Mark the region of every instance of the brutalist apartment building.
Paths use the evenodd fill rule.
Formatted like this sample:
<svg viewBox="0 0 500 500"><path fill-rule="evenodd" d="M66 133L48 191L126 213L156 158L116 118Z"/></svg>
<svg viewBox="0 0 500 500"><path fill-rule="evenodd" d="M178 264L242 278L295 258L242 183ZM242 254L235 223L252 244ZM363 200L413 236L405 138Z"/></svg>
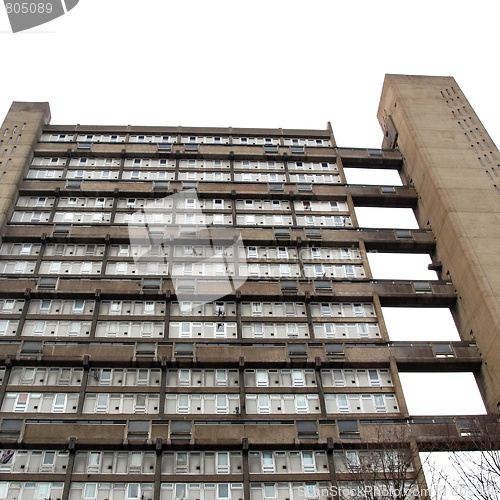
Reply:
<svg viewBox="0 0 500 500"><path fill-rule="evenodd" d="M391 498L399 488L411 491L405 498L426 498L418 449L445 449L451 443L463 447L485 435L499 407L499 184L500 154L453 78L386 75L377 117L384 132L382 150L352 149L337 145L331 127L319 130L50 125L49 103L13 102L0 131L0 499L105 500L377 498L365 492L379 487L378 498ZM487 417L413 417L408 413L398 373L405 371L463 371L475 373L488 413ZM456 342L390 342L382 314L383 306L449 307L462 339ZM370 251L430 254L436 280L373 280L366 256ZM359 227L354 207L412 207L420 229L383 229ZM350 185L343 168L394 169L400 173L402 186Z"/></svg>

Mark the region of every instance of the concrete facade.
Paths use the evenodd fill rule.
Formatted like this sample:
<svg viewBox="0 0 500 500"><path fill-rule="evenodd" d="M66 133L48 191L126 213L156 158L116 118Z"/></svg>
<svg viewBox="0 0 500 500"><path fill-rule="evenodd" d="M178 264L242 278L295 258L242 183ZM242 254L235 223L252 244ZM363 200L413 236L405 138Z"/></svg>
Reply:
<svg viewBox="0 0 500 500"><path fill-rule="evenodd" d="M477 341L484 362L477 376L489 412L497 412L500 404L500 255L498 248L500 209L500 153L454 79L450 77L428 77L397 75L386 75L377 118L386 134L384 146L395 141L404 158L405 172L419 196L417 215L420 227L431 227L436 239L435 260L442 262L442 277L452 279L458 295L457 305L452 309L462 339Z"/></svg>
<svg viewBox="0 0 500 500"><path fill-rule="evenodd" d="M496 169L480 170L465 141L455 129L452 98L470 108L451 79L387 76L378 117L386 134L382 150L342 148L336 144L331 127L315 130L51 125L48 103L14 103L0 130L0 195L1 218L0 276L0 499L106 500L173 499L230 500L349 498L333 492L366 485L398 485L416 489L425 485L417 450L470 446L488 433L484 417L414 417L408 413L399 374L406 371L463 371L476 373L492 418L498 404L496 267L489 220L496 212ZM383 317L383 306L443 307L452 310L462 336L458 342L391 342ZM439 275L435 280L374 280L367 257L369 251L430 254ZM359 206L413 208L418 218L420 229L360 228L355 209ZM404 183L400 186L349 185L344 168L397 169ZM150 240L132 241L129 224L139 212ZM500 156L470 110L484 139L489 161ZM465 165L470 179L458 179L455 165ZM196 191L198 207L190 196Z"/></svg>

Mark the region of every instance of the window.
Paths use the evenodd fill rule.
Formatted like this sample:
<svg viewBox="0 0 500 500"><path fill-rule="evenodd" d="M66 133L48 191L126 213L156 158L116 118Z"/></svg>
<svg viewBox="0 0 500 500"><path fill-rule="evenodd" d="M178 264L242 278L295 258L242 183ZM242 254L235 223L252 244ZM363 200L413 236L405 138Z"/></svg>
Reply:
<svg viewBox="0 0 500 500"><path fill-rule="evenodd" d="M225 338L226 334L226 332L225 323L216 323L215 328L215 337L220 337Z"/></svg>
<svg viewBox="0 0 500 500"><path fill-rule="evenodd" d="M96 413L108 413L109 395L107 394L97 394L96 403L95 409Z"/></svg>
<svg viewBox="0 0 500 500"><path fill-rule="evenodd" d="M375 395L373 396L375 408L376 413L377 412L387 412L387 408L385 403L384 396L380 395Z"/></svg>
<svg viewBox="0 0 500 500"><path fill-rule="evenodd" d="M307 484L306 482L305 487L304 496L305 500L313 499L317 499L318 497L316 486L316 484Z"/></svg>
<svg viewBox="0 0 500 500"><path fill-rule="evenodd" d="M349 410L350 411L348 402L347 395L338 395L336 396L337 402L337 408L338 412L343 413L349 413Z"/></svg>
<svg viewBox="0 0 500 500"><path fill-rule="evenodd" d="M144 304L144 314L154 314L155 310L155 302L153 301L146 301Z"/></svg>
<svg viewBox="0 0 500 500"><path fill-rule="evenodd" d="M101 452L89 452L88 458L87 469L87 473L91 474L92 473L98 473L100 472L101 462L101 456L102 456Z"/></svg>
<svg viewBox="0 0 500 500"><path fill-rule="evenodd" d="M272 499L276 498L276 485L273 483L265 483L263 489L264 499Z"/></svg>
<svg viewBox="0 0 500 500"><path fill-rule="evenodd" d="M257 398L258 404L258 413L263 414L267 414L271 413L269 395L263 394L259 394Z"/></svg>
<svg viewBox="0 0 500 500"><path fill-rule="evenodd" d="M180 336L183 337L187 338L191 337L191 323L184 322L186 323L180 323Z"/></svg>
<svg viewBox="0 0 500 500"><path fill-rule="evenodd" d="M35 321L33 329L33 334L36 335L43 335L45 330L45 321L41 320L43 321L37 320L39 321Z"/></svg>
<svg viewBox="0 0 500 500"><path fill-rule="evenodd" d="M121 314L122 304L122 302L120 301L112 301L110 304L110 314Z"/></svg>
<svg viewBox="0 0 500 500"><path fill-rule="evenodd" d="M224 414L229 412L228 400L227 395L223 394L217 394L216 397L216 413L220 414Z"/></svg>
<svg viewBox="0 0 500 500"><path fill-rule="evenodd" d="M253 329L253 337L256 338L263 337L264 335L263 324L261 323L255 323L252 325Z"/></svg>
<svg viewBox="0 0 500 500"><path fill-rule="evenodd" d="M36 203L35 207L44 207L46 204L47 198L45 197L38 197Z"/></svg>
<svg viewBox="0 0 500 500"><path fill-rule="evenodd" d="M292 371L292 382L294 387L304 387L305 385L305 379L304 374L302 370L295 369L293 370Z"/></svg>
<svg viewBox="0 0 500 500"><path fill-rule="evenodd" d="M296 412L299 413L308 413L308 408L307 399L306 395L302 394L299 394L295 395L295 402Z"/></svg>
<svg viewBox="0 0 500 500"><path fill-rule="evenodd" d="M278 247L278 258L288 259L288 249L285 247Z"/></svg>
<svg viewBox="0 0 500 500"><path fill-rule="evenodd" d="M32 247L32 245L28 243L26 244L26 243L21 245L20 255L30 255Z"/></svg>
<svg viewBox="0 0 500 500"><path fill-rule="evenodd" d="M180 394L178 395L177 404L177 413L189 413L189 395L185 394Z"/></svg>
<svg viewBox="0 0 500 500"><path fill-rule="evenodd" d="M34 380L35 374L36 373L35 368L24 368L22 372L21 379L21 384L24 385L32 385Z"/></svg>
<svg viewBox="0 0 500 500"><path fill-rule="evenodd" d="M295 305L294 303L286 302L284 305L285 315L288 316L294 316L296 315L295 310Z"/></svg>
<svg viewBox="0 0 500 500"><path fill-rule="evenodd" d="M135 398L134 407L134 413L146 413L146 404L147 400L145 394L137 394Z"/></svg>
<svg viewBox="0 0 500 500"><path fill-rule="evenodd" d="M29 398L29 393L21 393L17 395L16 401L14 407L14 412L25 412L27 409Z"/></svg>
<svg viewBox="0 0 500 500"><path fill-rule="evenodd" d="M218 483L217 486L217 499L220 500L230 499L229 492L229 484L227 483ZM227 472L229 472L229 468L227 468ZM219 465L217 468L218 468L219 471Z"/></svg>
<svg viewBox="0 0 500 500"><path fill-rule="evenodd" d="M355 275L354 270L354 266L352 265L345 265L345 269L346 277L354 277Z"/></svg>
<svg viewBox="0 0 500 500"><path fill-rule="evenodd" d="M186 484L176 483L175 486L175 499L188 499L187 492L187 486Z"/></svg>
<svg viewBox="0 0 500 500"><path fill-rule="evenodd" d="M14 309L15 303L16 302L15 299L6 299L4 300L3 309L5 311L11 311Z"/></svg>
<svg viewBox="0 0 500 500"><path fill-rule="evenodd" d="M311 255L311 259L317 259L321 258L321 251L319 248L311 247L310 249Z"/></svg>
<svg viewBox="0 0 500 500"><path fill-rule="evenodd" d="M91 244L85 246L85 255L88 256L93 256L95 253L96 249L96 245Z"/></svg>
<svg viewBox="0 0 500 500"><path fill-rule="evenodd" d="M345 453L346 463L347 467L351 470L359 470L361 466L358 452L354 450L350 451L346 451Z"/></svg>
<svg viewBox="0 0 500 500"><path fill-rule="evenodd" d="M262 316L262 303L258 302L252 302L251 306L252 310L252 316Z"/></svg>
<svg viewBox="0 0 500 500"><path fill-rule="evenodd" d="M374 387L379 387L381 384L379 376L378 370L373 369L369 369L368 372L370 385Z"/></svg>
<svg viewBox="0 0 500 500"><path fill-rule="evenodd" d="M343 371L339 369L335 369L331 371L333 372L334 387L342 387L346 386L346 383L344 377Z"/></svg>
<svg viewBox="0 0 500 500"><path fill-rule="evenodd" d="M35 495L35 499L44 499L44 500L50 497L50 483L37 483Z"/></svg>
<svg viewBox="0 0 500 500"><path fill-rule="evenodd" d="M190 379L191 373L189 369L179 369L178 374L179 386L190 386Z"/></svg>
<svg viewBox="0 0 500 500"><path fill-rule="evenodd" d="M267 370L262 369L258 369L255 371L256 383L257 387L267 387L268 385L268 375Z"/></svg>
<svg viewBox="0 0 500 500"><path fill-rule="evenodd" d="M109 337L114 337L118 335L119 328L118 327L118 322L114 321L111 321L107 323L107 331L106 335Z"/></svg>
<svg viewBox="0 0 500 500"><path fill-rule="evenodd" d="M350 259L351 257L351 253L350 249L346 248L341 248L341 258L344 259Z"/></svg>
<svg viewBox="0 0 500 500"><path fill-rule="evenodd" d="M189 314L191 313L192 307L192 302L188 301L184 301L180 303L180 310L182 315Z"/></svg>
<svg viewBox="0 0 500 500"><path fill-rule="evenodd" d="M228 384L228 378L227 371L222 369L218 369L220 370L216 370L216 385L219 386L227 386Z"/></svg>
<svg viewBox="0 0 500 500"><path fill-rule="evenodd" d="M314 271L315 277L320 277L318 278L324 277L322 278L326 277L326 274L324 268L322 264L315 264L314 267Z"/></svg>
<svg viewBox="0 0 500 500"><path fill-rule="evenodd" d="M265 473L275 473L275 465L274 456L272 452L263 452L261 457L262 467L262 472Z"/></svg>
<svg viewBox="0 0 500 500"><path fill-rule="evenodd" d="M247 257L250 258L258 258L258 252L257 247L253 246L249 246L251 247L247 247Z"/></svg>
<svg viewBox="0 0 500 500"><path fill-rule="evenodd" d="M321 303L321 315L324 317L331 317L331 311L330 304L328 303Z"/></svg>
<svg viewBox="0 0 500 500"><path fill-rule="evenodd" d="M362 305L362 304L355 303L354 305L353 303L353 308L354 316L357 317L363 317L365 316L364 309Z"/></svg>
<svg viewBox="0 0 500 500"><path fill-rule="evenodd" d="M83 313L84 309L85 301L83 300L78 299L74 301L73 308L73 313L77 313L78 314Z"/></svg>
<svg viewBox="0 0 500 500"><path fill-rule="evenodd" d="M67 394L56 394L54 398L52 410L53 413L61 413L65 412L67 399Z"/></svg>
<svg viewBox="0 0 500 500"><path fill-rule="evenodd" d="M298 331L297 324L293 323L287 323L286 326L286 332L288 337L294 338L298 337Z"/></svg>
<svg viewBox="0 0 500 500"><path fill-rule="evenodd" d="M70 321L68 327L68 335L72 337L76 337L80 334L80 330L81 324L79 321Z"/></svg>
<svg viewBox="0 0 500 500"><path fill-rule="evenodd" d="M86 500L92 500L97 498L97 483L85 483L83 494L83 499Z"/></svg>
<svg viewBox="0 0 500 500"><path fill-rule="evenodd" d="M314 456L313 452L304 451L303 450L301 454L302 468L303 472L308 473L312 473L316 472L316 468L315 463Z"/></svg>

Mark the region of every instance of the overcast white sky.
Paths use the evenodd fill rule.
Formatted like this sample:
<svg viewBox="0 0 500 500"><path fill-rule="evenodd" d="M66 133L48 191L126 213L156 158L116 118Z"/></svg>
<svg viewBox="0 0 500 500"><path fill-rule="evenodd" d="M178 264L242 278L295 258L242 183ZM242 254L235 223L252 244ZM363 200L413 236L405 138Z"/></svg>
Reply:
<svg viewBox="0 0 500 500"><path fill-rule="evenodd" d="M309 128L325 129L327 121L331 121L338 145L345 147L381 147L382 135L375 117L385 73L440 75L454 76L495 142L500 140L498 85L498 25L499 3L485 0L470 2L423 0L419 2L359 0L355 1L313 0L302 2L291 0L211 0L172 1L168 0L81 0L73 10L56 20L29 31L12 34L5 9L0 8L1 75L0 80L0 118L5 115L12 101L49 101L53 124L107 124Z"/></svg>
<svg viewBox="0 0 500 500"><path fill-rule="evenodd" d="M215 126L244 126L324 129L331 120L338 144L344 147L380 147L382 136L375 117L385 73L444 75L454 76L493 138L500 138L496 51L498 47L498 15L500 8L497 2L477 0L473 3L444 0L415 2L362 0L354 1L312 0L302 2L291 0L195 0L187 1L155 0L81 0L74 9L59 19L25 32L12 34L5 10L0 8L0 41L2 48L0 95L0 116L4 116L12 100L50 101L54 124L135 124Z"/></svg>

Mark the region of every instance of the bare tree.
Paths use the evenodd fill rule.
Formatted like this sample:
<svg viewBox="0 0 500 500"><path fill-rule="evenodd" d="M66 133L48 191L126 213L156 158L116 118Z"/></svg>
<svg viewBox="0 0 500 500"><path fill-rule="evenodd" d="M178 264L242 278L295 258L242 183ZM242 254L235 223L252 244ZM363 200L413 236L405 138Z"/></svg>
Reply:
<svg viewBox="0 0 500 500"><path fill-rule="evenodd" d="M342 500L405 500L428 499L422 465L417 448L410 438L408 424L403 423L378 426L371 442L362 449L345 449L338 453L337 460L337 476L339 480L338 487L339 493L338 498Z"/></svg>
<svg viewBox="0 0 500 500"><path fill-rule="evenodd" d="M476 420L470 420L474 422L463 436L471 438L466 444L468 451L462 451L456 443L450 443L450 449L446 454L446 463L443 467L443 459L438 463L433 460L430 469L435 482L440 484L441 490L446 489L446 498L469 500L500 500L500 420L496 418L490 418L480 419L480 426L475 425Z"/></svg>

